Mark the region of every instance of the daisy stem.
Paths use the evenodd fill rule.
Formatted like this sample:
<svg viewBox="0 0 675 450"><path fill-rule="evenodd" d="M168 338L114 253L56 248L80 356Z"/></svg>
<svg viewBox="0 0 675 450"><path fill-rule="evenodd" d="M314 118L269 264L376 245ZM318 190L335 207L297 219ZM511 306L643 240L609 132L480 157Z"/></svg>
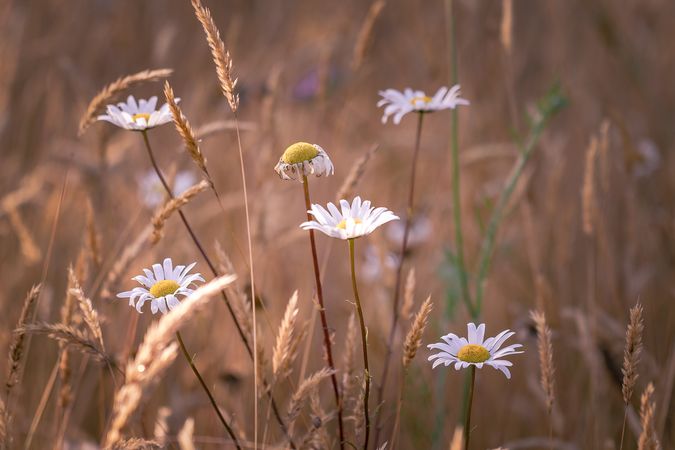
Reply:
<svg viewBox="0 0 675 450"><path fill-rule="evenodd" d="M359 321L361 331L362 345L364 364L365 389L364 396L364 408L365 434L363 450L367 450L370 431L369 404L370 384L370 374L368 360L367 337L367 333L357 285L355 269L354 242L354 238L348 240L349 244L350 262L352 284Z"/></svg>
<svg viewBox="0 0 675 450"><path fill-rule="evenodd" d="M330 332L327 321L324 305L322 287L315 240L314 231L310 229L309 233L317 295L320 307L319 311L323 329L324 342L324 346L326 353L326 358L329 366L332 371L331 377L338 415L338 422L340 441L340 448L344 450L344 437L342 404L339 392L332 351ZM307 176L303 174L303 183L305 203L307 211L311 209L311 202ZM311 215L308 211L307 216L309 222L313 219Z"/></svg>
<svg viewBox="0 0 675 450"><path fill-rule="evenodd" d="M469 386L468 397L468 401L466 406L464 428L464 450L469 450L470 432L470 428L471 414L473 398L475 379L475 372L476 368L473 364L469 366L471 380Z"/></svg>
<svg viewBox="0 0 675 450"><path fill-rule="evenodd" d="M218 277L218 273L214 265L208 256L196 235L192 229L183 212L179 209L178 214L191 237L195 245L204 259L213 275ZM240 337L245 346L250 358L255 362L255 356L250 344L225 293L221 290L221 295L226 305ZM155 159L146 131L142 131L144 142L152 165L164 188L169 198L174 198L173 194ZM289 440L291 448L295 449L296 447L288 432L288 429L280 414L279 409L269 389L265 389L270 400L275 417L282 430Z"/></svg>
<svg viewBox="0 0 675 450"><path fill-rule="evenodd" d="M420 146L424 113L419 111L410 177L407 207L403 238L399 254L395 283L393 301L393 319L387 342L385 359L382 371L381 380L377 393L377 404L381 405L387 381L390 363L393 352L394 341L396 334L399 317L399 305L403 264L407 249L409 234L413 216L414 200L414 192L416 176L416 170ZM376 412L375 429L375 441L376 445L379 443L381 408Z"/></svg>
<svg viewBox="0 0 675 450"><path fill-rule="evenodd" d="M180 332L176 332L176 336L183 354L203 389L207 395L214 410L230 436L232 438L237 449L241 450L241 447L236 435L222 414L213 396L198 370L194 364L193 360L184 343Z"/></svg>

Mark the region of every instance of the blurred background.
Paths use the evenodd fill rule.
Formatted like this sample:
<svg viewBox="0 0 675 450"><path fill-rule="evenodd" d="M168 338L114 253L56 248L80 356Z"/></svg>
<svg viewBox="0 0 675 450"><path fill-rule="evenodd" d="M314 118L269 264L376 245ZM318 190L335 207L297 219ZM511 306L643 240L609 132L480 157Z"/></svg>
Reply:
<svg viewBox="0 0 675 450"><path fill-rule="evenodd" d="M458 296L457 270L447 255L455 250L452 208L461 208L468 270L474 275L486 222L529 130L536 104L557 82L568 105L549 121L518 184L499 232L486 288L483 316L488 336L510 327L527 351L515 357L511 381L489 367L478 372L473 419L473 448L539 448L548 431L534 330L527 312L542 304L552 329L557 391L553 426L557 449L617 449L624 412L620 372L628 310L639 299L645 306L644 350L624 448L635 448L640 394L650 380L656 387L656 426L664 448L675 446L672 399L675 374L673 163L675 96L675 2L662 0L475 1L305 1L207 1L233 59L241 101L239 113L252 212L260 330L269 356L288 298L298 288L301 321L312 321L314 284L309 249L298 224L305 220L301 184L279 179L272 169L287 146L297 141L318 143L335 163L335 176L311 180L313 202L331 202L357 158L378 145L355 192L404 216L416 118L407 115L399 125L381 123L378 90L411 87L431 92L451 82L450 14L456 22L457 71L463 97L472 103L459 111L461 205L451 202L450 112L439 112L425 118L416 190L416 218L404 270L416 269L415 309L430 294L435 306L423 342L426 346L449 332L463 334L469 317ZM209 272L176 216L168 220L163 241L142 250L111 284L108 275L121 254L151 220L153 208L163 200L139 135L99 121L78 138L78 123L93 95L118 77L152 68L173 68L170 82L198 136L224 207L207 190L184 208L210 255L217 239L233 261L242 289L248 282L244 205L233 116L220 90L204 34L188 0L4 0L0 5L0 264L1 348L8 348L27 290L44 279L36 320L58 323L67 285L67 270L85 247L83 288L102 317L107 352L121 357L135 311L113 294L133 288L132 276L168 256L177 264L197 261L197 271ZM182 331L218 401L250 439L253 367L221 302L217 301ZM441 367L432 371L423 346L408 373L402 411L400 449L447 448L461 413L463 374ZM161 418L170 446L188 417L195 418L194 441L198 448L224 447L222 430L185 362L177 359L143 405L128 434L152 438ZM357 241L357 263L377 387L390 326L394 271L392 260L400 245L403 223L392 223ZM59 355L57 342L33 335L21 381L13 392L15 446L19 448L41 409L32 448L48 448L58 423L55 393L40 405ZM110 412L115 386L106 368L71 350L75 394L64 445L73 448L97 445ZM347 244L318 235L319 260L324 261L324 293L339 367L342 363L348 318L352 313ZM148 133L162 168L187 187L201 177L171 124ZM306 361L303 341L291 380L274 393L283 404L297 385L299 372L310 373L322 367L322 341L318 325L312 330ZM389 436L400 379L398 346L383 408L383 436ZM581 202L592 136L605 143L590 164L592 202ZM130 94L163 98L161 82L134 87ZM141 315L135 343L156 317ZM325 409L333 406L329 382L321 389ZM280 432L269 419L272 443Z"/></svg>

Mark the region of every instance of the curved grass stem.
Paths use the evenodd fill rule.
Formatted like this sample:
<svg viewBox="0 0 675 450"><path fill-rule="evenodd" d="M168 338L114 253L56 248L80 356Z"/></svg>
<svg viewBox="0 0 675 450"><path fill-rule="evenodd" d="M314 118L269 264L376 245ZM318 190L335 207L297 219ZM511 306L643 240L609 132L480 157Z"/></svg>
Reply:
<svg viewBox="0 0 675 450"><path fill-rule="evenodd" d="M364 395L364 411L365 433L363 450L367 450L368 446L370 431L369 403L370 385L370 374L368 358L367 337L367 330L365 323L356 280L354 248L354 238L348 240L349 245L350 261L351 274L352 284L361 333L362 346L364 365L365 390Z"/></svg>

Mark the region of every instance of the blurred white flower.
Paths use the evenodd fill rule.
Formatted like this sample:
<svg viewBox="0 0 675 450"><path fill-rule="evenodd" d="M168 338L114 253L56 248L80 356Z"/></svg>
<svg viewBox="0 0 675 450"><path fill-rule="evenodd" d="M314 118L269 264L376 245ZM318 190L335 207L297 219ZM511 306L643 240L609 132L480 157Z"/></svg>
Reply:
<svg viewBox="0 0 675 450"><path fill-rule="evenodd" d="M434 360L432 369L441 364L448 366L454 363L456 371L473 365L480 369L485 363L501 371L510 379L511 375L508 367L512 366L511 362L500 358L514 354L523 353L523 351L517 351L522 345L516 344L500 349L501 345L509 338L515 334L508 329L503 331L496 336L484 340L485 324L480 324L477 328L474 323L467 324L468 332L468 339L451 333L441 337L444 342L427 345L429 349L436 349L442 352L429 356L428 361Z"/></svg>
<svg viewBox="0 0 675 450"><path fill-rule="evenodd" d="M150 208L154 208L161 204L167 197L166 192L154 169L150 169L146 173L139 177L139 194L143 202ZM174 178L172 191L174 196L178 196L196 183L197 179L193 172L187 170L177 172Z"/></svg>
<svg viewBox="0 0 675 450"><path fill-rule="evenodd" d="M649 139L643 139L638 142L637 149L636 161L632 168L633 175L637 178L645 177L650 175L658 169L661 164L661 154L655 143Z"/></svg>
<svg viewBox="0 0 675 450"><path fill-rule="evenodd" d="M370 201L361 202L361 198L357 196L350 205L347 200L340 200L341 212L332 202L327 205L328 210L317 204L313 204L308 212L314 216L315 220L304 222L299 226L303 229L308 230L312 229L320 231L329 236L345 240L357 238L368 234L387 222L400 219L385 207L373 208Z"/></svg>
<svg viewBox="0 0 675 450"><path fill-rule="evenodd" d="M426 241L430 237L432 230L431 221L426 217L422 216L418 216L413 219L410 228L408 238L408 248L419 245ZM387 236L392 242L399 243L403 240L405 229L405 222L397 222L387 229Z"/></svg>
<svg viewBox="0 0 675 450"><path fill-rule="evenodd" d="M460 85L455 85L449 91L447 87L440 87L433 97L428 96L422 91L414 91L407 87L403 92L393 89L378 92L382 98L377 104L378 107L385 107L382 119L382 123L386 123L389 117L393 115L393 122L398 125L404 115L411 112L432 112L447 109L453 109L460 105L470 105L467 100L459 97Z"/></svg>
<svg viewBox="0 0 675 450"><path fill-rule="evenodd" d="M174 268L170 258L165 258L162 265L156 263L152 267L152 271L148 269L143 269L145 276L141 275L131 278L142 285L142 287L136 287L129 291L118 293L117 298L129 298L129 305L135 307L138 312L142 313L141 309L146 301L151 300L151 311L153 315L160 311L164 314L180 304L178 296L188 297L193 291L192 286L198 281L205 282L204 278L199 273L189 274L189 272L197 263L193 263L187 266L179 265Z"/></svg>
<svg viewBox="0 0 675 450"><path fill-rule="evenodd" d="M395 270L398 264L398 256L393 252L384 250L382 255L374 245L368 245L365 250L364 255L364 262L360 271L361 275L366 279L372 281L382 279L386 272Z"/></svg>
<svg viewBox="0 0 675 450"><path fill-rule="evenodd" d="M313 174L318 177L332 175L334 172L334 167L327 153L319 145L302 142L297 142L288 147L285 151L275 167L275 170L283 180L297 179L302 182L303 175L306 176Z"/></svg>
<svg viewBox="0 0 675 450"><path fill-rule="evenodd" d="M147 100L143 99L136 100L131 94L127 99L126 103L122 102L115 105L108 105L106 109L108 114L98 116L98 120L106 121L125 129L135 131L142 131L162 125L172 121L172 116L168 104L164 104L159 110L155 110L157 103L157 97L154 96ZM181 99L176 99L177 102Z"/></svg>

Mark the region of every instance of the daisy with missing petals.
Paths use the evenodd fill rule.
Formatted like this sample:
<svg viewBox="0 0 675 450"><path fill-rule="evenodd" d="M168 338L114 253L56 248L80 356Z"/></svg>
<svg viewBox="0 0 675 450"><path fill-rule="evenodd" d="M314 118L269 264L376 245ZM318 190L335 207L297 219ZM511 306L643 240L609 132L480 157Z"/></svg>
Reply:
<svg viewBox="0 0 675 450"><path fill-rule="evenodd" d="M154 96L147 100L143 99L136 100L131 94L127 99L126 103L122 102L115 105L108 105L106 109L108 114L98 116L98 120L109 122L121 128L134 131L143 131L168 123L172 121L172 115L168 104L162 105L160 109L156 111L157 97Z"/></svg>
<svg viewBox="0 0 675 450"><path fill-rule="evenodd" d="M192 293L196 281L205 282L204 278L199 273L189 274L190 270L197 264L193 263L187 266L179 265L174 268L170 258L165 258L162 265L156 263L152 267L152 271L148 269L143 269L145 276L141 275L131 278L140 283L143 287L135 287L130 291L119 293L117 298L129 298L129 305L135 307L138 312L142 313L141 308L147 300L151 301L151 311L153 315L159 311L165 314L170 310L179 305L178 296L186 297Z"/></svg>
<svg viewBox="0 0 675 450"><path fill-rule="evenodd" d="M298 142L293 144L286 149L275 167L275 170L283 180L298 180L302 182L304 178L312 174L318 177L332 175L334 172L334 167L328 155L323 148L316 144L311 144L304 142Z"/></svg>
<svg viewBox="0 0 675 450"><path fill-rule="evenodd" d="M300 227L306 230L316 229L329 236L345 240L349 240L368 235L381 225L400 218L385 207L373 208L370 201L363 201L357 196L350 205L347 200L340 200L341 211L332 202L327 205L328 210L317 204L313 204L308 213L313 216L314 220L302 223Z"/></svg>
<svg viewBox="0 0 675 450"><path fill-rule="evenodd" d="M467 325L468 331L468 338L460 337L452 333L441 337L444 342L427 345L431 349L440 350L440 353L429 356L428 361L434 360L432 369L441 364L448 366L454 363L457 370L474 366L480 369L484 364L489 365L503 372L506 377L510 379L511 375L508 367L512 366L512 362L502 359L503 357L524 352L515 350L523 346L516 344L501 348L505 341L516 333L507 329L495 336L484 340L485 324L480 324L477 328L473 322Z"/></svg>
<svg viewBox="0 0 675 450"><path fill-rule="evenodd" d="M428 96L422 91L414 91L407 87L403 92L393 89L378 92L382 98L377 104L378 107L385 107L382 119L382 123L386 123L389 117L393 115L393 123L399 124L403 116L411 112L426 113L448 109L453 109L460 105L470 105L467 100L459 97L460 85L455 85L450 89L443 87L439 88L433 97Z"/></svg>

